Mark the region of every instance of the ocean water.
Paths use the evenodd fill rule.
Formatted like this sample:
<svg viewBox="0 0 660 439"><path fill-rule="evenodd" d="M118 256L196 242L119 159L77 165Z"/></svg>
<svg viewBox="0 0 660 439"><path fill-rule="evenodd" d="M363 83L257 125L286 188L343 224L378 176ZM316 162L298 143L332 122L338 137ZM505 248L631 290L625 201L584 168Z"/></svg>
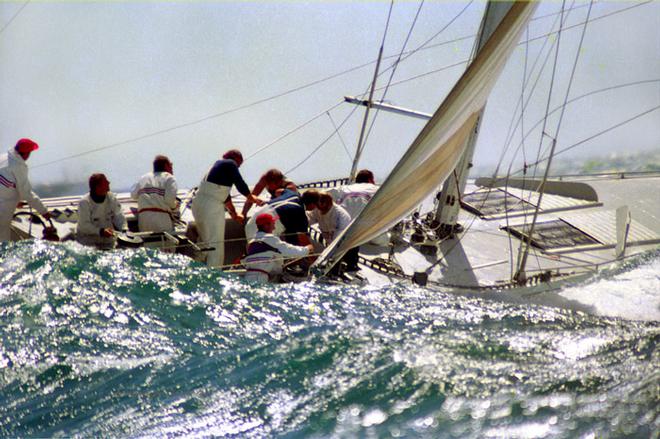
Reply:
<svg viewBox="0 0 660 439"><path fill-rule="evenodd" d="M605 437L657 438L660 427L660 322L632 321L555 308L490 301L395 285L384 288L348 288L307 283L256 287L178 256L144 250L99 252L72 243L56 244L37 241L0 244L0 437L267 437L464 438ZM658 293L660 257L657 253L638 258L619 271L574 288L594 296L600 287L610 295L635 287L644 294Z"/></svg>

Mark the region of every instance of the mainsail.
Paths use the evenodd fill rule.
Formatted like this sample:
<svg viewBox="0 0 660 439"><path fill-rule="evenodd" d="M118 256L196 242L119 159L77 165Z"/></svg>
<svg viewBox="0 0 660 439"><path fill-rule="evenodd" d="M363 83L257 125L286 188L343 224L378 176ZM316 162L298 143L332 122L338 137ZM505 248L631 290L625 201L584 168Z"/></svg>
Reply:
<svg viewBox="0 0 660 439"><path fill-rule="evenodd" d="M479 53L401 159L367 206L321 255L314 266L325 267L326 272L350 249L371 240L389 229L411 212L447 178L456 166L467 145L466 139L474 129L480 112L484 107L489 94L524 29L537 6L534 2L516 2Z"/></svg>

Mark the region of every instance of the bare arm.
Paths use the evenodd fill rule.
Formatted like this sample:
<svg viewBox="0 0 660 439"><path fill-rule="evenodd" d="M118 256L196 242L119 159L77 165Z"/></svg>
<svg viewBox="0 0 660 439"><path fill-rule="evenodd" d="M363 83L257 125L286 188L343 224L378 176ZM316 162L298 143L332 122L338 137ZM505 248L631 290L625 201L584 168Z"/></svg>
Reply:
<svg viewBox="0 0 660 439"><path fill-rule="evenodd" d="M229 213L232 219L241 224L244 224L244 216L240 214L238 214L234 205L233 204L231 197L228 197L226 201L225 202L225 208Z"/></svg>
<svg viewBox="0 0 660 439"><path fill-rule="evenodd" d="M264 180L263 175L252 190L251 195L254 197L258 196L265 189L266 185L265 178ZM254 203L249 197L248 197L243 207L242 211L242 215L245 216L248 212Z"/></svg>

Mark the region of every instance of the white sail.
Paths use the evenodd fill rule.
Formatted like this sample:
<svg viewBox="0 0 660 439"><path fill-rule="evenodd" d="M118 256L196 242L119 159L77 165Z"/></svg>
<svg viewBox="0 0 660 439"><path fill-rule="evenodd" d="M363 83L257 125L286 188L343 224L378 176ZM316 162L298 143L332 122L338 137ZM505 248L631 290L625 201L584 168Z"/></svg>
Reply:
<svg viewBox="0 0 660 439"><path fill-rule="evenodd" d="M388 230L413 210L446 179L456 166L467 145L467 138L474 129L479 113L484 107L489 94L518 40L522 31L538 6L532 2L516 2L471 64L415 140L370 202L351 224L322 254L316 262L316 266L325 266L328 270L350 249L366 242Z"/></svg>

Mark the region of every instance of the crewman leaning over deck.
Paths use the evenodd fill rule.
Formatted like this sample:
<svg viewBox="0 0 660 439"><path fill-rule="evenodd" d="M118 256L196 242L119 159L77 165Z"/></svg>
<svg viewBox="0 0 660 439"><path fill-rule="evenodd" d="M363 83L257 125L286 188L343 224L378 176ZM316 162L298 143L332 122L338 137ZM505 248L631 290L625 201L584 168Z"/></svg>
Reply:
<svg viewBox="0 0 660 439"><path fill-rule="evenodd" d="M358 172L356 176L355 183L327 190L333 197L335 201L345 209L353 219L361 212L377 191L379 187L375 182L373 173L370 170L364 169Z"/></svg>
<svg viewBox="0 0 660 439"><path fill-rule="evenodd" d="M224 260L225 214L225 206L233 219L242 224L244 220L242 215L237 213L231 201L230 192L231 187L235 185L238 191L254 204L262 205L263 201L251 194L239 171L243 158L240 151L234 149L226 152L221 160L216 161L201 181L192 204L192 211L201 241L204 245L215 248L206 254L206 262L208 266L222 267Z"/></svg>
<svg viewBox="0 0 660 439"><path fill-rule="evenodd" d="M273 168L264 173L252 190L252 194L256 196L260 195L265 188L270 195L271 199L276 198L279 194L275 193L281 189L288 189L297 193L298 191L297 186L291 181L286 178L280 170ZM244 204L242 211L242 216L247 216L248 213L252 205L249 201Z"/></svg>
<svg viewBox="0 0 660 439"><path fill-rule="evenodd" d="M37 143L27 138L21 138L14 147L9 149L7 153L0 154L0 242L11 240L10 226L18 201L24 200L46 219L50 219L50 215L38 196L32 191L28 176L28 170L26 162L30 156L31 152L39 148Z"/></svg>
<svg viewBox="0 0 660 439"><path fill-rule="evenodd" d="M258 214L255 221L258 229L255 237L248 242L247 251L247 256L241 261L247 270L245 278L247 280L257 282L266 282L270 280L276 280L278 275L282 273L285 258L300 258L309 255L313 250L313 244L301 246L293 245L283 241L278 237L273 234L275 226L276 218L268 213Z"/></svg>
<svg viewBox="0 0 660 439"><path fill-rule="evenodd" d="M332 196L325 192L320 192L312 189L306 191L302 196L302 201L306 209L310 225L318 223L321 232L327 244L330 244L340 232L346 228L351 223L351 218L347 211L342 207L333 202Z"/></svg>
<svg viewBox="0 0 660 439"><path fill-rule="evenodd" d="M89 182L90 192L81 198L78 207L78 220L76 236L77 241L84 245L95 246L100 249L110 249L115 247L116 243L115 232L127 230L127 224L120 205L115 196L110 190L110 183L104 174L100 173L90 175Z"/></svg>
<svg viewBox="0 0 660 439"><path fill-rule="evenodd" d="M138 227L140 231L152 231L157 232L174 230L173 216L178 205L177 198L177 183L173 173L173 165L169 158L163 155L157 155L153 162L153 171L142 176L131 192L131 197L138 203Z"/></svg>
<svg viewBox="0 0 660 439"><path fill-rule="evenodd" d="M256 210L245 226L245 231L247 239L253 239L258 230L256 223L256 217L262 213L269 213L276 218L276 225L273 233L278 236L281 236L284 241L294 245L306 245L311 243L308 232L309 225L307 216L299 194L289 189L278 189L276 192L276 197L271 199L268 203Z"/></svg>

